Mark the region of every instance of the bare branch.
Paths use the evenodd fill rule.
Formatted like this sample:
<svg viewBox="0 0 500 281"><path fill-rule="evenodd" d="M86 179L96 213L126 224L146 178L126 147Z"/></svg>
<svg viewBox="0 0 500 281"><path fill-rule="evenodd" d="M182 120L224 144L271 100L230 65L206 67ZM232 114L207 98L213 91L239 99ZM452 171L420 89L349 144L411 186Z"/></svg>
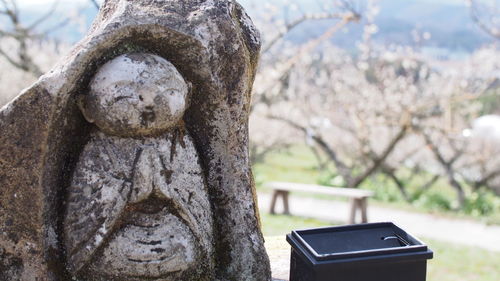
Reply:
<svg viewBox="0 0 500 281"><path fill-rule="evenodd" d="M495 171L494 171L487 175L481 180L480 184L486 184L490 181L500 176L500 169Z"/></svg>
<svg viewBox="0 0 500 281"><path fill-rule="evenodd" d="M496 179L494 178L500 177L500 168L499 170L495 170L485 175L479 179L477 180L473 180L467 179L467 177L462 175L463 178L466 179L467 183L473 187L476 190L484 186L484 187L488 187L488 185L490 181Z"/></svg>
<svg viewBox="0 0 500 281"><path fill-rule="evenodd" d="M434 175L431 179L422 185L419 189L423 190L427 190L431 188L440 178L442 176L438 175Z"/></svg>
<svg viewBox="0 0 500 281"><path fill-rule="evenodd" d="M0 30L0 37L9 37L11 38L18 39L22 37L19 33L15 33L6 31Z"/></svg>
<svg viewBox="0 0 500 281"><path fill-rule="evenodd" d="M397 177L395 169L384 164L382 165L381 166L381 171L386 175L393 181L403 197L406 202L410 202L411 201L410 197L407 192L405 186L401 180Z"/></svg>
<svg viewBox="0 0 500 281"><path fill-rule="evenodd" d="M16 0L10 0L10 2L12 6L12 9L17 15L19 12Z"/></svg>
<svg viewBox="0 0 500 281"><path fill-rule="evenodd" d="M327 40L331 37L339 30L344 26L354 19L352 17L346 16L344 19L333 26L320 36L315 39L310 41L306 44L300 48L296 55L284 62L280 67L281 76L279 77L279 81L283 81L286 76L288 75L292 68L296 65L300 58L318 46L318 45ZM270 87L261 93L258 94L259 98L259 101L264 101L268 100L267 93L277 85L271 85Z"/></svg>
<svg viewBox="0 0 500 281"><path fill-rule="evenodd" d="M11 30L0 30L0 37L7 37L15 40L16 45L15 54L14 56L12 52L8 52L2 48L0 51L0 56L4 57L11 65L19 69L37 76L43 75L41 69L35 62L33 57L29 53L29 44L36 39L41 39L43 35L34 33L35 28L52 16L55 10L59 0L54 1L49 11L26 27L23 24L20 20L20 14L15 0L0 0L0 5L2 5L4 9L3 14L7 17L6 21L8 21L12 27Z"/></svg>
<svg viewBox="0 0 500 281"><path fill-rule="evenodd" d="M455 176L456 172L454 171L453 164L455 156L449 161L445 160L444 156L442 154L439 149L434 143L431 138L426 132L422 132L422 134L429 148L430 148L438 162L444 169L450 185L456 190L460 207L463 207L465 203L465 194L462 185L458 181Z"/></svg>
<svg viewBox="0 0 500 281"><path fill-rule="evenodd" d="M0 2L5 10L4 12L8 13L10 11L14 12L18 9L17 8L15 1L10 0L8 3L6 0L0 0Z"/></svg>
<svg viewBox="0 0 500 281"><path fill-rule="evenodd" d="M20 63L16 61L10 56L2 49L0 47L0 56L2 56L11 64L17 68L22 69L24 68Z"/></svg>
<svg viewBox="0 0 500 281"><path fill-rule="evenodd" d="M398 133L385 148L382 154L374 159L372 165L364 172L361 175L357 176L349 186L354 187L358 186L368 177L376 171L387 158L395 148L400 141L405 137L407 133L409 128L407 125L403 125Z"/></svg>
<svg viewBox="0 0 500 281"><path fill-rule="evenodd" d="M301 131L313 140L328 156L331 159L340 175L341 175L345 182L352 182L351 170L345 163L341 161L337 154L321 137L315 134L311 134L311 131L307 128L291 120L281 117L271 115L267 117L270 119L281 121L286 123L292 127Z"/></svg>
<svg viewBox="0 0 500 281"><path fill-rule="evenodd" d="M1 12L6 15L16 28L19 21L18 18L18 13L17 8L15 5L9 4L4 0L1 0L4 7L4 11Z"/></svg>
<svg viewBox="0 0 500 281"><path fill-rule="evenodd" d="M266 44L262 49L263 54L268 51L281 39L292 30L301 24L305 22L310 20L333 19L343 19L347 16L345 14L335 13L326 13L324 14L306 14L299 18L293 21L286 25L284 29L277 34L270 40ZM360 16L357 14L353 14L348 18L352 18L352 21L358 21Z"/></svg>
<svg viewBox="0 0 500 281"><path fill-rule="evenodd" d="M323 171L327 168L328 162L328 160L323 160L320 154L320 153L316 147L311 145L312 146L309 146L315 157L318 164L318 169L319 171Z"/></svg>
<svg viewBox="0 0 500 281"><path fill-rule="evenodd" d="M100 8L100 7L96 0L89 0L94 6L95 8L99 10Z"/></svg>
<svg viewBox="0 0 500 281"><path fill-rule="evenodd" d="M251 153L250 155L251 159L251 163L254 164L261 162L263 162L267 156L267 155L278 150L284 149L288 149L290 146L290 144L286 144L277 142L274 142L274 143L264 148L259 151L259 148L255 145L251 145Z"/></svg>
<svg viewBox="0 0 500 281"><path fill-rule="evenodd" d="M484 20L481 19L480 11L479 10L479 6L480 4L475 0L468 0L470 7L470 15L473 21L485 32L494 38L498 40L500 40L500 28L495 26L491 27L486 24ZM495 11L489 11L492 13L498 13L499 11L495 9ZM483 17L486 15L482 15Z"/></svg>

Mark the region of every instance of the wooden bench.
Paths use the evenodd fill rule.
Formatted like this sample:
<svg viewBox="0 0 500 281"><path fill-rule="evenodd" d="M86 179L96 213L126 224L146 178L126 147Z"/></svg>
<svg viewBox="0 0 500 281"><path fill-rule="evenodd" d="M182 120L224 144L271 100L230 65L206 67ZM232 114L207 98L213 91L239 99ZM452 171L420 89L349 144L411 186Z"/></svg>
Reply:
<svg viewBox="0 0 500 281"><path fill-rule="evenodd" d="M346 197L351 199L351 205L349 219L348 221L351 225L355 223L356 214L358 210L361 212L361 222L364 223L368 222L367 215L367 199L373 195L373 192L365 190L350 188L346 188L330 187L318 185L304 184L285 182L270 182L265 184L265 186L271 188L273 192L270 208L270 213L275 215L275 207L278 196L282 198L284 207L284 214L290 215L288 196L291 191L296 192L323 194L342 197Z"/></svg>

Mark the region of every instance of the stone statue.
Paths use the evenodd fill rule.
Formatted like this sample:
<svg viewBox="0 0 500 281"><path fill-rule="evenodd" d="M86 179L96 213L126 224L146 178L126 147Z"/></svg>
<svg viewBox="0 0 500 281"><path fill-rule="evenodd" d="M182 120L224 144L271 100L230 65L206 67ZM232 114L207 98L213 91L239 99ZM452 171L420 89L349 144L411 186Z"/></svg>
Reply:
<svg viewBox="0 0 500 281"><path fill-rule="evenodd" d="M149 54L134 53L120 56L103 65L91 82L90 93L81 96L80 107L87 121L96 125L90 134L90 140L85 146L79 159L71 182L64 225L65 243L69 266L74 274L90 276L94 279L101 277L105 280L136 280L140 277L167 280L204 280L213 275L212 254L212 214L203 172L193 142L182 122L188 99L188 86L176 68L163 58Z"/></svg>
<svg viewBox="0 0 500 281"><path fill-rule="evenodd" d="M239 4L232 0L133 0L106 0L88 34L59 64L0 111L0 243L0 281L45 281L176 280L265 281L271 279L269 262L263 243L248 152L248 119L252 88L260 47L259 34Z"/></svg>

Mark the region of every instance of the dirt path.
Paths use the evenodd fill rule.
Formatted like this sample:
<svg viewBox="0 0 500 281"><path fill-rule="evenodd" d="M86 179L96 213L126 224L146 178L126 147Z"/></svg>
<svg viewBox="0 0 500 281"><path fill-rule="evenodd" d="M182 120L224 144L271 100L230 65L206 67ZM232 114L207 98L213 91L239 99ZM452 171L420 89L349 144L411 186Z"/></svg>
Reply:
<svg viewBox="0 0 500 281"><path fill-rule="evenodd" d="M500 252L500 226L490 226L472 221L444 218L428 214L422 214L368 205L368 216L369 222L378 222L391 221L410 233L418 237L435 239L447 242L479 247L487 250ZM325 221L342 222L346 222L348 217L349 209L349 204L345 202L302 197L290 194L290 210L292 214L300 216L317 218ZM269 212L270 194L263 193L258 196L261 212ZM281 211L281 200L279 200L277 206L277 212Z"/></svg>

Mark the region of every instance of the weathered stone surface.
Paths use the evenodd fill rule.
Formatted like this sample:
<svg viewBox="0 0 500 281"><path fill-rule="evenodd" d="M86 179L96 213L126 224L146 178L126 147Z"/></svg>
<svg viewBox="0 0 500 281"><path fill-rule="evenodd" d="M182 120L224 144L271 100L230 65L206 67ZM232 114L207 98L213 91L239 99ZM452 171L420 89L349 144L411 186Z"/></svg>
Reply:
<svg viewBox="0 0 500 281"><path fill-rule="evenodd" d="M112 148L130 150L142 147L143 154L135 165L148 166L137 177L147 182L158 181L162 157L170 158L172 154L161 147L173 147L173 140L184 140L185 147L177 145L175 161L168 162L173 170L185 167L203 175L188 178L205 184L185 186L177 193L167 184L160 184L154 192L178 198L178 202L189 201L189 188L198 189L191 199L203 206L209 202L213 221L213 233L198 216L207 216L207 212L186 211L184 215L172 216L169 209L154 210L146 219L141 215L127 216L135 223L156 221L173 225L177 233L191 233L161 244L163 248L176 247L183 253L177 260L154 270L145 265L136 280L149 273L160 281L164 272L178 266L193 275L166 277L181 280L200 280L200 276L209 280L270 280L269 264L260 230L248 153L248 113L251 91L260 44L258 34L240 6L233 1L189 0L108 0L104 4L89 34L55 68L0 111L0 263L0 280L70 280L81 264L100 278L106 263L117 273L124 263L114 263L117 259L115 250L128 243L143 231L126 223L107 240L109 248L96 250L100 253L85 263L85 252L72 254L65 251L78 236L71 234L68 226L71 219L72 202L87 202L83 200L72 201L72 188L80 183L78 171L84 172L86 156L104 147L94 145L105 138ZM162 130L140 128L128 134L130 127L119 127L106 123L96 124L108 129L98 130L83 117L78 104L82 102L81 94L92 93L92 78L103 65L122 54L151 53L167 60L176 68L187 84L179 83L179 94L191 87L188 108L182 116L185 132L167 129L164 134L159 132L173 126L176 114L169 108L171 116L164 119L145 118L153 129L162 126ZM188 269L192 258L198 266L202 256L212 257L200 266L200 273ZM142 202L143 195L151 191L151 183L129 198ZM153 236L166 236L173 230L160 227L153 231ZM129 254L147 259L141 248L133 247ZM81 107L86 114L100 109ZM130 174L134 164L122 166ZM99 230L89 237L96 243ZM90 122L103 117L87 116ZM139 116L128 126L145 119ZM174 171L171 180L183 175ZM182 165L180 155L190 160ZM178 223L183 216L189 223ZM143 112L145 108L132 108ZM143 148L149 140L151 146ZM181 183L187 179L178 178ZM207 195L203 198L205 186Z"/></svg>

